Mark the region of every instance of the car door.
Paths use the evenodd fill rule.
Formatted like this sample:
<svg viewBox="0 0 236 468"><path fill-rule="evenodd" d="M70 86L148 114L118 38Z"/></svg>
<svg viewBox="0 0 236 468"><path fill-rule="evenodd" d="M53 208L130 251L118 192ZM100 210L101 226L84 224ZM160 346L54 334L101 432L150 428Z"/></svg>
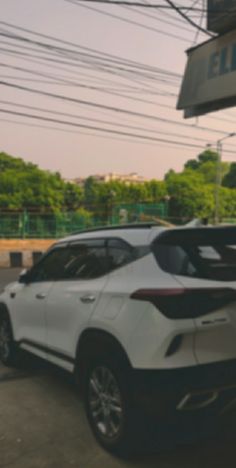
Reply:
<svg viewBox="0 0 236 468"><path fill-rule="evenodd" d="M30 270L24 283L19 282L10 294L11 300L11 310L14 317L14 330L15 338L23 348L28 349L45 358L46 356L46 307L48 296L54 281L60 270L60 266L65 256L65 249L63 245L52 249L41 259L39 263Z"/></svg>
<svg viewBox="0 0 236 468"><path fill-rule="evenodd" d="M63 276L54 283L50 292L47 303L46 321L47 323L47 344L51 361L64 367L70 369L74 360L78 338L84 329L88 324L91 316L98 303L101 294L107 281L107 259L105 241L101 240L86 240L72 243L68 248L68 255L67 262L64 268Z"/></svg>

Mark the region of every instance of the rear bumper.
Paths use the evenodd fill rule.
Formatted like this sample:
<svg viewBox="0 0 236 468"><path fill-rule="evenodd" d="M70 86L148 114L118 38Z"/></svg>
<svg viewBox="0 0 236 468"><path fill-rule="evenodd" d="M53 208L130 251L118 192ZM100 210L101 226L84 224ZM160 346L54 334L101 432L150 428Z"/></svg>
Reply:
<svg viewBox="0 0 236 468"><path fill-rule="evenodd" d="M191 367L166 370L133 370L133 386L135 402L138 406L151 413L160 416L165 416L176 414L187 410L196 412L197 411L213 409L220 411L227 405L236 398L236 360L231 360L222 362Z"/></svg>

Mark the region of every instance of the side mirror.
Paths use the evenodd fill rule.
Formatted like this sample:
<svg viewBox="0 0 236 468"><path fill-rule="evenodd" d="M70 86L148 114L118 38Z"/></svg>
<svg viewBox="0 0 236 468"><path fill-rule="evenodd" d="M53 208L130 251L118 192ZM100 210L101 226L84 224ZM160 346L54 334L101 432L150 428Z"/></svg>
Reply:
<svg viewBox="0 0 236 468"><path fill-rule="evenodd" d="M18 280L18 282L23 284L27 284L29 283L31 279L30 270L24 269L20 274Z"/></svg>

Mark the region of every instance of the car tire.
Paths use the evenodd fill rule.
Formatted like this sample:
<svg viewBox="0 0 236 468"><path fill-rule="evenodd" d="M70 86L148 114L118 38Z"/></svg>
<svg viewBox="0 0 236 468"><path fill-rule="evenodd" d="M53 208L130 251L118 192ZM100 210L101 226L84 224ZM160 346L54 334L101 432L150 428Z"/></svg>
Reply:
<svg viewBox="0 0 236 468"><path fill-rule="evenodd" d="M94 359L88 366L85 377L84 396L86 411L88 420L93 433L100 445L108 451L122 456L131 454L134 450L135 445L137 441L136 437L137 431L136 412L132 404L132 397L130 392L129 377L129 372L126 366L121 366L115 359L101 358Z"/></svg>
<svg viewBox="0 0 236 468"><path fill-rule="evenodd" d="M16 345L14 341L13 336L11 324L7 314L4 313L3 315L0 315L0 361L6 366L7 366L11 367L16 365L17 361L17 352Z"/></svg>

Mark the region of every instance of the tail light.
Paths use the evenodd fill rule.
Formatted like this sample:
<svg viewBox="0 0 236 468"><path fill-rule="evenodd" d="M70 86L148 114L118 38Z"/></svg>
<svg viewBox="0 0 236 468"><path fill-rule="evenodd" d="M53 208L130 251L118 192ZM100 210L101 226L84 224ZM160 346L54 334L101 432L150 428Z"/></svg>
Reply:
<svg viewBox="0 0 236 468"><path fill-rule="evenodd" d="M131 294L131 298L133 299L150 302L155 306L168 318L173 319L196 318L207 314L223 307L232 302L236 301L236 291L229 288L220 288L216 289L210 288L200 288L188 289L180 288L178 289L140 289Z"/></svg>

